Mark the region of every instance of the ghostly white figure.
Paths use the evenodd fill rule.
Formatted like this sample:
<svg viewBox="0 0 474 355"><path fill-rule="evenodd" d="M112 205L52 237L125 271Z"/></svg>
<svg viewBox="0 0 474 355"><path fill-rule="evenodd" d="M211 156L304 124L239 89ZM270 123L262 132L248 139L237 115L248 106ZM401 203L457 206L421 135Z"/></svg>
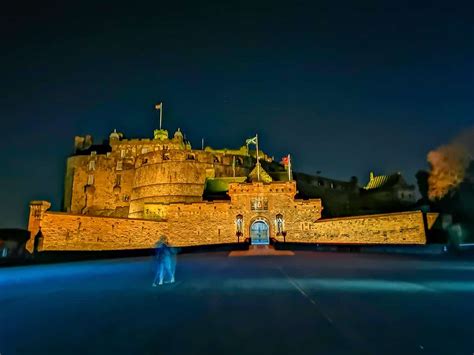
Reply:
<svg viewBox="0 0 474 355"><path fill-rule="evenodd" d="M157 284L162 286L163 282L168 283L175 283L176 256L177 250L169 246L166 236L162 236L159 241L155 246L156 252L157 269L155 277L152 286L156 288ZM168 277L165 279L166 275Z"/></svg>

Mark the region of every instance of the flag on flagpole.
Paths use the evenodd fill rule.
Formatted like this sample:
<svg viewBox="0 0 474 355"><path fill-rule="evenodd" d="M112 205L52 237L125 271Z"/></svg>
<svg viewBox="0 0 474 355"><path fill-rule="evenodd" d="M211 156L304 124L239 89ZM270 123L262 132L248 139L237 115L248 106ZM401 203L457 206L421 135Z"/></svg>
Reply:
<svg viewBox="0 0 474 355"><path fill-rule="evenodd" d="M256 136L251 138L250 138L246 140L246 145L253 144L257 145L258 143L258 137Z"/></svg>
<svg viewBox="0 0 474 355"><path fill-rule="evenodd" d="M161 103L155 105L155 109L158 110L160 110L160 121L159 128L161 131L162 127L162 114L163 108L162 110L163 105L162 107L162 102L159 102Z"/></svg>
<svg viewBox="0 0 474 355"><path fill-rule="evenodd" d="M291 157L289 153L287 156L282 157L281 164L285 167L285 171L286 169L288 173L288 179L291 180L292 180L291 162Z"/></svg>
<svg viewBox="0 0 474 355"><path fill-rule="evenodd" d="M256 147L256 158L257 176L257 180L260 181L260 170L259 153L258 134L256 134L255 137L252 137L248 139L246 139L247 152L248 154L248 147L250 144L254 144Z"/></svg>
<svg viewBox="0 0 474 355"><path fill-rule="evenodd" d="M288 174L288 178L290 182L292 179L292 172L291 168L292 170L291 163L291 158L290 154L288 154L287 158Z"/></svg>

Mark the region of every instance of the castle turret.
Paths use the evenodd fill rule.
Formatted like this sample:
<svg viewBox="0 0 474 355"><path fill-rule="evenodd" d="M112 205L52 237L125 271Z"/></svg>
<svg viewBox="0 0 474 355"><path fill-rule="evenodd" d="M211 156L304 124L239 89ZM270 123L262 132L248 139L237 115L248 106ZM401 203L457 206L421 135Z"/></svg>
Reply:
<svg viewBox="0 0 474 355"><path fill-rule="evenodd" d="M120 140L123 136L123 134L118 132L117 131L115 128L114 130L109 136L109 141L116 141Z"/></svg>
<svg viewBox="0 0 474 355"><path fill-rule="evenodd" d="M47 210L51 207L51 203L47 201L30 201L30 210L29 217L28 230L30 233L30 238L27 243L26 248L31 252L33 252L34 242L35 238L41 229L41 224L44 215Z"/></svg>
<svg viewBox="0 0 474 355"><path fill-rule="evenodd" d="M184 138L182 133L179 127L176 132L174 134L174 138L179 140L183 140Z"/></svg>
<svg viewBox="0 0 474 355"><path fill-rule="evenodd" d="M205 154L201 157L194 151L190 151L183 149L169 149L149 152L138 157L136 162L132 193L130 203L129 217L134 218L143 218L144 211L146 203L198 202L202 200L206 179L210 171L214 172L212 160ZM179 136L174 139L180 139Z"/></svg>
<svg viewBox="0 0 474 355"><path fill-rule="evenodd" d="M75 152L88 149L92 146L93 142L92 137L91 135L86 135L84 136L75 136L74 147Z"/></svg>
<svg viewBox="0 0 474 355"><path fill-rule="evenodd" d="M170 139L169 138L168 131L163 129L155 129L154 132L154 139L162 141Z"/></svg>

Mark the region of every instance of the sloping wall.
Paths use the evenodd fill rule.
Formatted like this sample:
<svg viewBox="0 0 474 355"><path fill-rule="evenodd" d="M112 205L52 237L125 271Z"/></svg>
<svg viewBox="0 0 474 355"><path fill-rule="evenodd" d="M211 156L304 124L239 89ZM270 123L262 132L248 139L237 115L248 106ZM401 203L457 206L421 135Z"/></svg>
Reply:
<svg viewBox="0 0 474 355"><path fill-rule="evenodd" d="M293 226L289 229L286 237L286 241L291 242L314 243L355 244L426 244L426 237L422 211L415 212L407 212L373 215L326 219L320 220L313 223L304 223L299 226Z"/></svg>

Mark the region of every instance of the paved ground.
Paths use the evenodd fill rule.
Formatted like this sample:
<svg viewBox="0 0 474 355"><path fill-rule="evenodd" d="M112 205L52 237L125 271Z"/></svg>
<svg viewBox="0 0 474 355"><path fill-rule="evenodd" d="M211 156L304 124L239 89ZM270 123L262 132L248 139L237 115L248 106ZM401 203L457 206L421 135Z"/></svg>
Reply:
<svg viewBox="0 0 474 355"><path fill-rule="evenodd" d="M351 354L474 354L474 261L449 260L440 258L358 254L297 252L295 256L228 258L226 253L181 255L179 259L176 284L152 289L152 263L150 258L123 259L0 269L0 351L2 355L23 354Z"/></svg>

